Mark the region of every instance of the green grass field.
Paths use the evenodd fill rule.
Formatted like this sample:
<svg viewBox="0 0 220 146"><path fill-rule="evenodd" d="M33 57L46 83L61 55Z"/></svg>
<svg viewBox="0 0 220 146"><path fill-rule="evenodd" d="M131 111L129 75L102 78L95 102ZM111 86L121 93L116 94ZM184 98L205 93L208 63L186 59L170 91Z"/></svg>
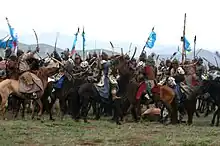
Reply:
<svg viewBox="0 0 220 146"><path fill-rule="evenodd" d="M122 146L124 145L128 146L145 145L157 146L162 145L166 146L171 145L191 145L189 146L198 145L220 145L220 131L218 127L209 127L210 118L195 118L194 125L190 126L182 125L173 125L165 126L158 123L150 122L130 123L123 123L123 125L119 126L114 123L112 123L105 119L102 119L98 121L90 120L90 124L86 124L81 121L77 123L70 119L71 118L66 117L64 121L60 121L57 117L55 122L47 121L48 117L46 115L44 122L28 120L14 120L0 121L0 145L31 145L29 146L40 145L42 146L47 145L56 146L69 145L118 145Z"/></svg>

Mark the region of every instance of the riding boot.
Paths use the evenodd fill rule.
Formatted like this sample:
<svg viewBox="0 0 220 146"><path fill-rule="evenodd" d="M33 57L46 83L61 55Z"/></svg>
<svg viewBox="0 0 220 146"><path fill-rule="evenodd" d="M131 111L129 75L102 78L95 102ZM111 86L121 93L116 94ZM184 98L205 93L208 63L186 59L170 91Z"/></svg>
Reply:
<svg viewBox="0 0 220 146"><path fill-rule="evenodd" d="M121 125L120 120L119 122L119 118L120 118L122 113L121 112L120 103L121 105L121 99L120 98L116 98L113 102L114 102L114 117L113 117L116 123L116 124Z"/></svg>
<svg viewBox="0 0 220 146"><path fill-rule="evenodd" d="M151 84L147 79L145 82L147 86L146 90L148 93L151 98L152 96L151 88L152 90Z"/></svg>

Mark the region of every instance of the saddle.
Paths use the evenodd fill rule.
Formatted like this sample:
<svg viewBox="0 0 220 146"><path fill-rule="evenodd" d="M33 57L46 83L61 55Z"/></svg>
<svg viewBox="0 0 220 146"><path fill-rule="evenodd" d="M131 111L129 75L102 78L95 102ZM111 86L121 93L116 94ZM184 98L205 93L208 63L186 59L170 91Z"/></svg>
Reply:
<svg viewBox="0 0 220 146"><path fill-rule="evenodd" d="M19 81L19 92L24 93L33 93L37 92L41 90L42 91L44 91L43 86L43 84L41 80L34 74L30 72L24 72L19 78L18 83Z"/></svg>

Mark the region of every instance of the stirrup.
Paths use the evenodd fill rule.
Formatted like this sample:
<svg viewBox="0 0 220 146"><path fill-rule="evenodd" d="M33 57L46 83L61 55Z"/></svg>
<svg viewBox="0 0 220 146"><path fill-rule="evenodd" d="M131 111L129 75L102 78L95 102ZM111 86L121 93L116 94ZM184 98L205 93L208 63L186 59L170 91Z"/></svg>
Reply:
<svg viewBox="0 0 220 146"><path fill-rule="evenodd" d="M145 99L146 97L149 101L150 97L146 92L145 97Z"/></svg>
<svg viewBox="0 0 220 146"><path fill-rule="evenodd" d="M34 99L37 99L37 95L38 94L34 93L32 94Z"/></svg>

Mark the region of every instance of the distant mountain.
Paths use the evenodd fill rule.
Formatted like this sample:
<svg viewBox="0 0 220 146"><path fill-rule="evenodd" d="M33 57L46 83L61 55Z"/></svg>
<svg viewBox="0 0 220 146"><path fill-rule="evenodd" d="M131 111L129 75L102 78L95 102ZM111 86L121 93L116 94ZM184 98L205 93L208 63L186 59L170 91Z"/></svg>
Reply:
<svg viewBox="0 0 220 146"><path fill-rule="evenodd" d="M86 38L86 52L91 52L91 53L95 51L98 53L101 49L109 55L113 54L112 53L112 50L109 41L105 41L97 40L88 36ZM56 33L42 33L44 34L39 34L40 56L46 56L47 53L51 53L54 49L54 47L53 47L56 35ZM177 51L177 46L173 45L161 45L157 43L156 44L153 49L144 49L146 50L148 54L152 52L159 54L161 59L165 59L170 58L173 52ZM27 51L28 49L32 49L32 50L36 48L36 42L34 34L33 35L29 34L30 35L23 35L19 36L19 41L23 43L19 43L19 48L24 50ZM57 51L60 52L65 48L71 48L73 43L74 35L70 36L63 34L60 33L57 45L58 46ZM112 40L112 42L115 48L114 50L117 54L118 53L122 52L120 48L123 48L124 53L128 53L129 52L129 48L130 42L122 41ZM217 59L218 64L220 65L220 61L219 59L213 52L203 49L198 55L198 57L203 57L210 61L212 64L216 64L215 58L214 57L218 58ZM144 42L140 44L136 43L132 43L132 46L129 54L132 55L135 47L138 47L135 57L139 56L142 50ZM77 53L81 54L82 56L82 37L79 36L78 39L76 47ZM4 37L9 32L5 31L1 31L0 29L0 39ZM193 52L187 54L187 58L192 59L193 57ZM181 58L181 54L180 53L175 57L179 59ZM0 51L0 56L2 53L2 51Z"/></svg>
<svg viewBox="0 0 220 146"><path fill-rule="evenodd" d="M46 57L47 55L48 52L49 54L53 52L54 51L54 47L50 45L46 44L39 44L40 51L39 54L41 57ZM36 44L28 45L23 43L19 43L19 49L20 49L26 52L26 51L31 50L35 50L36 46L37 46ZM88 52L92 54L95 52L98 54L100 51L101 53L101 50L109 55L112 55L112 51L105 49L94 49L90 50L87 50L85 56L87 53ZM77 53L81 56L83 56L83 51L81 50L76 50ZM1 49L0 52L0 56L4 56L4 49ZM60 53L65 50L58 48L56 48L57 52ZM114 52L114 54L119 54L118 52Z"/></svg>
<svg viewBox="0 0 220 146"><path fill-rule="evenodd" d="M114 52L119 52L122 50L119 48L123 48L125 53L130 51L129 50L129 46L131 42L114 40L105 41L93 38L90 36L86 34L86 50L101 49L111 50L111 47L109 41L113 41L112 42L115 48ZM67 48L71 48L74 38L74 33L73 31L73 35L68 35L60 33L57 44L58 48L62 48L63 49ZM56 36L56 32L52 33L46 33L38 34L39 43L42 44L47 44L53 46L54 46ZM177 46L165 45L161 45L156 43L155 47L151 50L146 49L148 50L146 51L152 51L156 52L160 54L164 54L164 51L166 51L166 54L170 54L177 50ZM19 38L19 42L21 42L25 44L36 44L36 42L34 34L29 34L27 35L20 35ZM141 53L143 46L146 43L143 41L142 43L132 42L131 53L132 54L134 50L135 47L139 48L137 50L136 57ZM82 48L82 38L80 34L77 41L76 48L76 49L81 50ZM0 30L0 39L7 35L9 33L8 32Z"/></svg>

